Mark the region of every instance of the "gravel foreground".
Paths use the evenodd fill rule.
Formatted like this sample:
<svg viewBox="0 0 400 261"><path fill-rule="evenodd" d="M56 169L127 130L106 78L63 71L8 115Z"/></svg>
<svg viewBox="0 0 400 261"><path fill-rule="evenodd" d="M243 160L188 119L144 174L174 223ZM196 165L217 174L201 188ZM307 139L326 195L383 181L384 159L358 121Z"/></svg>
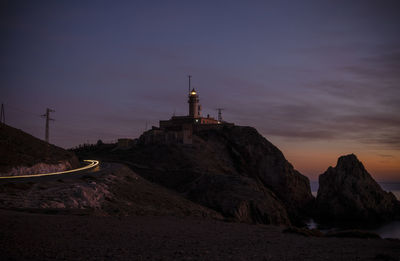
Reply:
<svg viewBox="0 0 400 261"><path fill-rule="evenodd" d="M186 217L160 216L129 216L125 217L61 215L38 214L0 210L0 217L1 224L0 233L0 252L1 260L281 260L285 261L294 260L400 260L400 240L341 238L329 238L307 237L299 235L282 233L283 228L274 226L256 225L237 223L232 223L209 219Z"/></svg>

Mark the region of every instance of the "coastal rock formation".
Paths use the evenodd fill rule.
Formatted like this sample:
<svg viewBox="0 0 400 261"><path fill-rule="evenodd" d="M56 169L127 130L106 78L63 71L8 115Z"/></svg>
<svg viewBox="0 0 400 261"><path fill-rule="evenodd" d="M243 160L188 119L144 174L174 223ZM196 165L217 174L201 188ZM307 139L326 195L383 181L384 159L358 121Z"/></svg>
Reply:
<svg viewBox="0 0 400 261"><path fill-rule="evenodd" d="M354 154L339 157L336 167L329 167L325 173L319 176L319 188L316 201L319 219L323 222L347 225L364 225L377 223L395 219L400 213L400 203L392 193L384 191L365 169L363 165Z"/></svg>
<svg viewBox="0 0 400 261"><path fill-rule="evenodd" d="M24 132L18 129L9 126L5 124L0 124L0 176L10 176L30 174L59 171L76 168L80 165L78 159L73 152L68 151L48 143Z"/></svg>
<svg viewBox="0 0 400 261"><path fill-rule="evenodd" d="M225 154L230 158L236 173L241 176L249 177L259 184L273 192L283 203L292 221L298 220L312 203L313 199L308 178L304 176L294 169L292 165L286 160L283 154L279 149L258 133L255 128L247 127L235 126L219 130L199 132L197 135L203 139L208 143L215 144L217 148L221 148L222 143L225 147L218 154Z"/></svg>
<svg viewBox="0 0 400 261"><path fill-rule="evenodd" d="M286 160L281 151L259 134L254 128L235 126L219 126L221 127L195 131L193 135L193 144L182 144L178 143L168 144L154 142L150 144L140 142L131 149L123 152L117 151L103 151L103 157L129 163L135 171L149 180L175 190L195 202L218 211L226 217L243 222L273 224L287 224L300 222L314 199L311 192L308 178L293 169L292 165ZM141 137L139 140L146 140Z"/></svg>

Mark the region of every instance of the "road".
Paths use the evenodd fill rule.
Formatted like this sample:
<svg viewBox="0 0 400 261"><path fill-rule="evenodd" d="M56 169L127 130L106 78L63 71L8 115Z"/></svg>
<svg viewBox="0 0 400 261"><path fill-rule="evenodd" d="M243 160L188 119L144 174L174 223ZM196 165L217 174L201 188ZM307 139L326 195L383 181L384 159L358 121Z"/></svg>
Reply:
<svg viewBox="0 0 400 261"><path fill-rule="evenodd" d="M0 177L0 181L27 181L41 179L46 178L47 181L50 177L59 178L63 177L62 178L90 173L98 172L101 168L101 165L99 161L95 160L85 160L83 161L89 163L89 164L83 167L71 170L49 173L43 173L27 175L15 176L8 176Z"/></svg>

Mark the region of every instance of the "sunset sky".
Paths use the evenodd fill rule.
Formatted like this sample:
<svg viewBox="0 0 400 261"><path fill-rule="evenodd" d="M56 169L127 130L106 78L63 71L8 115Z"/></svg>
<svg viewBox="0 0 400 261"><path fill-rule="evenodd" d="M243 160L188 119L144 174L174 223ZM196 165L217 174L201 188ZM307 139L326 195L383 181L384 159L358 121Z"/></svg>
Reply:
<svg viewBox="0 0 400 261"><path fill-rule="evenodd" d="M236 124L254 126L265 137L279 147L295 168L313 180L330 166L335 164L340 155L355 153L377 180L400 180L400 1L325 1L321 0L309 1L94 1L0 1L0 8L0 102L5 103L6 123L43 139L45 122L40 116L48 106L57 111L51 115L57 120L51 123L50 139L52 143L67 148L86 142L96 142L98 138L108 142L124 137L137 138L146 126L157 125L159 119L169 119L174 112L178 115L187 115L187 74L193 75L192 84L199 93L204 115L218 116L215 108L224 107L223 118Z"/></svg>

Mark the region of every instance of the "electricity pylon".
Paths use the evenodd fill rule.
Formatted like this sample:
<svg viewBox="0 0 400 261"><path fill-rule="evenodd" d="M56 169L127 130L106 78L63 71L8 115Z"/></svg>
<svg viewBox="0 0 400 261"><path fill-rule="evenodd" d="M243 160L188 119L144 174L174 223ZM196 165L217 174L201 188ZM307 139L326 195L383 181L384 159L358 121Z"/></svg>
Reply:
<svg viewBox="0 0 400 261"><path fill-rule="evenodd" d="M46 112L44 115L41 115L42 118L46 118L46 125L45 136L45 140L48 144L49 142L49 121L55 121L54 119L50 118L50 112L54 112L56 111L48 108L47 107Z"/></svg>

